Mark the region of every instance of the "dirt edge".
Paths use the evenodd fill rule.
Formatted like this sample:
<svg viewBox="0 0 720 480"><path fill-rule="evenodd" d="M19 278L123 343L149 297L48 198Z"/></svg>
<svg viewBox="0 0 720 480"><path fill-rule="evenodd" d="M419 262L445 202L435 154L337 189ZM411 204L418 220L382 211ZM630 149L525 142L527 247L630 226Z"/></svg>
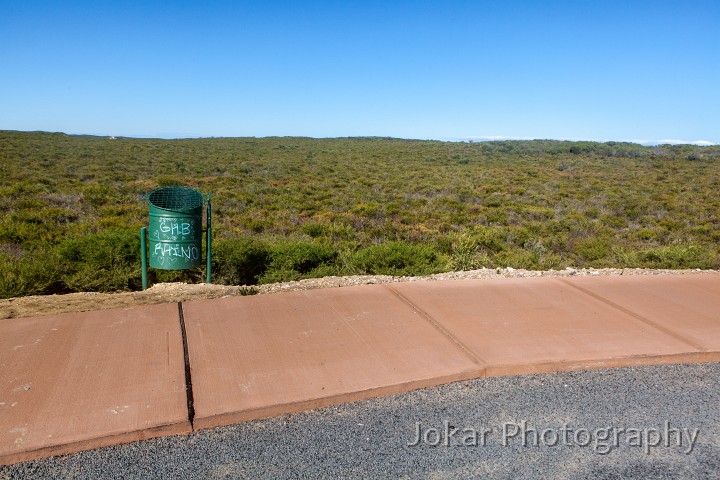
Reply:
<svg viewBox="0 0 720 480"><path fill-rule="evenodd" d="M606 268L602 269L580 269L568 268L564 270L534 271L509 268L501 268L441 273L427 276L405 277L396 277L384 275L360 275L340 277L326 277L254 286L237 286L206 284L165 283L157 284L145 291L108 293L85 292L60 295L30 296L0 300L0 319L51 315L70 312L77 312L163 303L180 302L198 299L208 299L251 294L270 294L279 292L341 287L355 285L421 281L437 281L461 279L475 279L584 276L639 275L720 274L719 270L666 270Z"/></svg>

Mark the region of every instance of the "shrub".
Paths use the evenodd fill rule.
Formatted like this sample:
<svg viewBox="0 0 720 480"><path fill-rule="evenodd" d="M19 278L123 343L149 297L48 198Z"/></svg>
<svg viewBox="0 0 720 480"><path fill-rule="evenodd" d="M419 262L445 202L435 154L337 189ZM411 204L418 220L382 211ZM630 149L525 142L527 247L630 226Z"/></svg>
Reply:
<svg viewBox="0 0 720 480"><path fill-rule="evenodd" d="M489 265L489 259L486 254L479 252L478 240L465 234L461 234L454 237L452 244L452 256L448 266L452 270L456 271L477 269Z"/></svg>
<svg viewBox="0 0 720 480"><path fill-rule="evenodd" d="M499 252L507 248L507 233L503 228L497 227L481 228L478 233L474 236L478 243L478 246L490 252Z"/></svg>
<svg viewBox="0 0 720 480"><path fill-rule="evenodd" d="M637 238L644 240L652 240L657 238L662 235L657 229L646 228L639 230L636 234Z"/></svg>
<svg viewBox="0 0 720 480"><path fill-rule="evenodd" d="M266 271L270 253L269 247L266 243L255 240L243 238L219 239L213 247L214 264L213 268L216 279L219 283L242 285L253 285L257 283L259 277Z"/></svg>
<svg viewBox="0 0 720 480"><path fill-rule="evenodd" d="M329 229L328 225L320 223L307 223L302 226L302 232L314 238L322 236L328 233Z"/></svg>
<svg viewBox="0 0 720 480"><path fill-rule="evenodd" d="M329 244L306 242L284 242L272 246L270 253L269 269L276 270L293 270L301 274L305 274L321 265L332 263L336 258L338 253L335 247Z"/></svg>
<svg viewBox="0 0 720 480"><path fill-rule="evenodd" d="M110 291L132 289L138 289L141 283L140 245L139 232L135 230L112 230L95 234L67 239L60 244L58 251L61 259L67 263L67 270L62 276L62 282L71 291Z"/></svg>
<svg viewBox="0 0 720 480"><path fill-rule="evenodd" d="M63 287L58 278L64 268L64 264L54 251L41 251L28 252L18 257L10 256L4 253L0 253L0 298L7 298L25 295L59 293L63 291Z"/></svg>
<svg viewBox="0 0 720 480"><path fill-rule="evenodd" d="M330 244L298 241L300 242L284 242L271 246L267 270L260 279L260 283L270 283L278 281L291 280L312 276L311 272L321 266L333 265L338 255L337 249Z"/></svg>
<svg viewBox="0 0 720 480"><path fill-rule="evenodd" d="M695 245L673 245L649 249L639 252L637 256L639 266L650 268L664 268L668 269L693 268L714 269L720 267L720 260L717 253L705 248Z"/></svg>
<svg viewBox="0 0 720 480"><path fill-rule="evenodd" d="M299 280L302 276L299 272L289 269L274 269L266 272L261 276L259 277L258 282L260 284L265 284L283 282L294 281Z"/></svg>
<svg viewBox="0 0 720 480"><path fill-rule="evenodd" d="M499 252L495 255L492 258L494 265L498 267L510 267L518 269L526 269L530 270L535 269L540 269L541 267L540 255L520 248L513 248Z"/></svg>
<svg viewBox="0 0 720 480"><path fill-rule="evenodd" d="M575 252L584 259L591 262L599 260L609 256L611 254L610 243L609 239L602 237L592 237L578 241L575 245Z"/></svg>
<svg viewBox="0 0 720 480"><path fill-rule="evenodd" d="M355 268L362 273L371 274L381 274L401 276L422 275L436 273L442 270L442 260L435 250L426 245L409 244L401 242L388 242L380 245L373 246L357 251L352 260Z"/></svg>

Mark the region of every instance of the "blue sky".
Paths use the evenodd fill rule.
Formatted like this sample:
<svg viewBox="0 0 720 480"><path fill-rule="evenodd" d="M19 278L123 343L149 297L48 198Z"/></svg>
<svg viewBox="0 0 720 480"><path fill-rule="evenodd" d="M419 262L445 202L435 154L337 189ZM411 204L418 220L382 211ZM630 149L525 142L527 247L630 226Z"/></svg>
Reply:
<svg viewBox="0 0 720 480"><path fill-rule="evenodd" d="M441 139L536 138L649 141L674 140L720 142L720 1L706 1L452 1L291 1L72 1L0 0L0 129L61 131L65 133L165 137L226 136L300 136L325 137L365 135Z"/></svg>

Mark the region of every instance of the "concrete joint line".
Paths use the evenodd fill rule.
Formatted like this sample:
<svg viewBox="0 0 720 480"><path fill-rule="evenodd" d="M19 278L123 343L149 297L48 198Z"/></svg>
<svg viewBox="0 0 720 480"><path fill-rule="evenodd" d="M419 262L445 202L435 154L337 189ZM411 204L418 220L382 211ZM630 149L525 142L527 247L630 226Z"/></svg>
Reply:
<svg viewBox="0 0 720 480"><path fill-rule="evenodd" d="M403 295L390 285L388 284L383 284L383 286L392 292L397 297L406 304L414 311L424 318L438 331L458 347L477 365L481 367L486 367L487 363L462 342L454 336L430 315L415 304L409 299Z"/></svg>
<svg viewBox="0 0 720 480"><path fill-rule="evenodd" d="M188 416L188 420L193 431L194 429L194 415L195 417L194 406L193 389L192 385L188 345L182 302L178 302L178 310L184 354L185 376Z"/></svg>
<svg viewBox="0 0 720 480"><path fill-rule="evenodd" d="M701 352L707 352L706 348L690 339L670 329L659 324L620 305L597 294L587 289L577 285L563 278L557 278L557 280L573 288L626 314L631 316L636 319L684 343Z"/></svg>

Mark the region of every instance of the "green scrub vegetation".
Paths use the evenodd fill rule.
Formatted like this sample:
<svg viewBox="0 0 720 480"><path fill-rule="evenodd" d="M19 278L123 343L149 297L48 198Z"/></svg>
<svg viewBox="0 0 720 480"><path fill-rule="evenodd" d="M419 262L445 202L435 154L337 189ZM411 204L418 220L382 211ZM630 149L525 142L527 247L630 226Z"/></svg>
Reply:
<svg viewBox="0 0 720 480"><path fill-rule="evenodd" d="M158 186L185 185L213 195L214 282L249 285L331 275L373 274L414 275L489 267L544 269L572 267L720 268L720 146L645 146L616 142L512 141L469 143L369 138L214 138L171 140L118 138L0 131L0 297L68 292L133 290L141 288L139 228L148 224L148 206L142 196ZM203 268L187 271L150 271L150 281L203 281Z"/></svg>

